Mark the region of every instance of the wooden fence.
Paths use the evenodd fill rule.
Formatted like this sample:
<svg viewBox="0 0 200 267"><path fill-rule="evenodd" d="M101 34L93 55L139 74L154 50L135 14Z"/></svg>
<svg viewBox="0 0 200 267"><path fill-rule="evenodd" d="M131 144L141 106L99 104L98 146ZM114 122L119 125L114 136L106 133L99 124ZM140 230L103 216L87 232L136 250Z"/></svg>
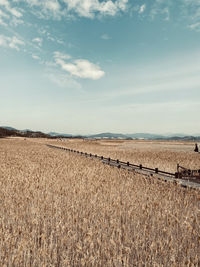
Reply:
<svg viewBox="0 0 200 267"><path fill-rule="evenodd" d="M115 167L129 170L130 171L134 171L141 174L148 176L155 176L159 179L161 179L165 181L175 182L179 184L183 187L187 187L196 189L200 189L200 183L197 181L192 180L192 181L184 179L183 178L178 171L174 173L161 170L157 168L152 168L146 167L141 164L139 165L133 164L129 162L120 161L119 159L114 160L116 159L107 158L103 156L98 156L100 155L85 152L81 152L81 151L63 147L47 144L48 147L51 148L63 150L81 155L90 158L98 159L102 161L105 164ZM200 173L200 170L197 171Z"/></svg>

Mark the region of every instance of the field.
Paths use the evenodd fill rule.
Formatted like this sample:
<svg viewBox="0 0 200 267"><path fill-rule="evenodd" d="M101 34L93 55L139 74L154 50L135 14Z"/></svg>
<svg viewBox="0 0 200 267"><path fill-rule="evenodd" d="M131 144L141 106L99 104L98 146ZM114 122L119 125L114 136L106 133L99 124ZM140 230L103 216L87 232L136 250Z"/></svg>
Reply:
<svg viewBox="0 0 200 267"><path fill-rule="evenodd" d="M193 152L194 144L190 143L170 142L118 141L90 141L78 140L52 141L40 139L26 139L15 138L11 139L0 139L0 266L163 266L200 266L200 192L182 188L177 185L160 181L153 178L147 178L141 175L109 167L96 160L85 158L75 154L49 148L44 144L49 143L64 146L82 151L110 157L164 170L175 171L177 163L189 168L200 168L200 154Z"/></svg>
<svg viewBox="0 0 200 267"><path fill-rule="evenodd" d="M200 154L194 152L194 143L190 142L179 142L171 141L173 142L163 141L151 141L137 140L133 141L113 140L86 140L66 139L63 141L59 140L48 142L49 143L60 146L64 146L81 151L105 156L124 161L128 161L135 164L141 164L145 166L153 168L157 167L162 170L173 172L175 172L177 168L178 163L183 166L187 168L194 169L200 169Z"/></svg>

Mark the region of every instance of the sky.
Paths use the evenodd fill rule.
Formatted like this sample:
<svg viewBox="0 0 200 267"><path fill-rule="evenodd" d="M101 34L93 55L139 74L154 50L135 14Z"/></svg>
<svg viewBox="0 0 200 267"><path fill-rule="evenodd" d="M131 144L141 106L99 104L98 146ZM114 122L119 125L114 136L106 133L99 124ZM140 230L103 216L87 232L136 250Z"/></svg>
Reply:
<svg viewBox="0 0 200 267"><path fill-rule="evenodd" d="M163 134L170 133L200 134L200 0L194 0L56 0L0 0L0 126L13 126L18 129L29 129L47 132L53 131L61 133L80 134L91 134L103 132L128 133L146 132Z"/></svg>

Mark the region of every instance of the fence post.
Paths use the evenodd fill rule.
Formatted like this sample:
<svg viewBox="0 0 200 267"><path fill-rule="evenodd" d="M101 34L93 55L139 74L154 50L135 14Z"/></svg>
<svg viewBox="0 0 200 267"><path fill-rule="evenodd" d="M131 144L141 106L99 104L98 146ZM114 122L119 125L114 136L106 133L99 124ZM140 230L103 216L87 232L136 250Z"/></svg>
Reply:
<svg viewBox="0 0 200 267"><path fill-rule="evenodd" d="M155 168L155 173L158 173L158 168Z"/></svg>
<svg viewBox="0 0 200 267"><path fill-rule="evenodd" d="M139 167L141 170L143 166L142 165L141 163L139 166Z"/></svg>
<svg viewBox="0 0 200 267"><path fill-rule="evenodd" d="M129 164L131 163L127 162L127 166L129 166Z"/></svg>

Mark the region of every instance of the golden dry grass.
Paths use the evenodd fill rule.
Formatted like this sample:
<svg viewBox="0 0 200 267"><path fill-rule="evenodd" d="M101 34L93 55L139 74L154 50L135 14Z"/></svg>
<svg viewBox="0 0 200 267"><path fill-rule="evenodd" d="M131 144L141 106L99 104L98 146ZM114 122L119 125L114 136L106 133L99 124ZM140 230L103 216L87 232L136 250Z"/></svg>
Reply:
<svg viewBox="0 0 200 267"><path fill-rule="evenodd" d="M55 140L46 142L71 148L85 152L97 154L101 156L110 157L114 159L119 159L123 161L128 161L135 164L141 164L145 166L153 168L157 167L162 170L173 172L175 172L177 167L178 163L183 166L187 168L196 169L200 169L200 153L196 153L192 150L194 150L194 142L156 141L141 141L135 140L131 141L117 140L98 140L94 141L88 140L64 139L64 141ZM42 139L41 142L45 142Z"/></svg>
<svg viewBox="0 0 200 267"><path fill-rule="evenodd" d="M96 161L63 151L51 149L43 145L44 141L36 140L9 140L1 139L0 145L0 266L199 266L200 260L200 195L199 191L184 189L172 184L165 183L126 171L112 168ZM89 148L112 155L121 155L128 158L122 149L119 153L117 147L102 150L101 145L84 144L80 141L73 141L70 146L86 148L84 150L90 152ZM148 161L145 157L146 163L153 164L156 158L161 167L165 168L162 160L152 154ZM173 159L169 159L168 163L170 168Z"/></svg>

